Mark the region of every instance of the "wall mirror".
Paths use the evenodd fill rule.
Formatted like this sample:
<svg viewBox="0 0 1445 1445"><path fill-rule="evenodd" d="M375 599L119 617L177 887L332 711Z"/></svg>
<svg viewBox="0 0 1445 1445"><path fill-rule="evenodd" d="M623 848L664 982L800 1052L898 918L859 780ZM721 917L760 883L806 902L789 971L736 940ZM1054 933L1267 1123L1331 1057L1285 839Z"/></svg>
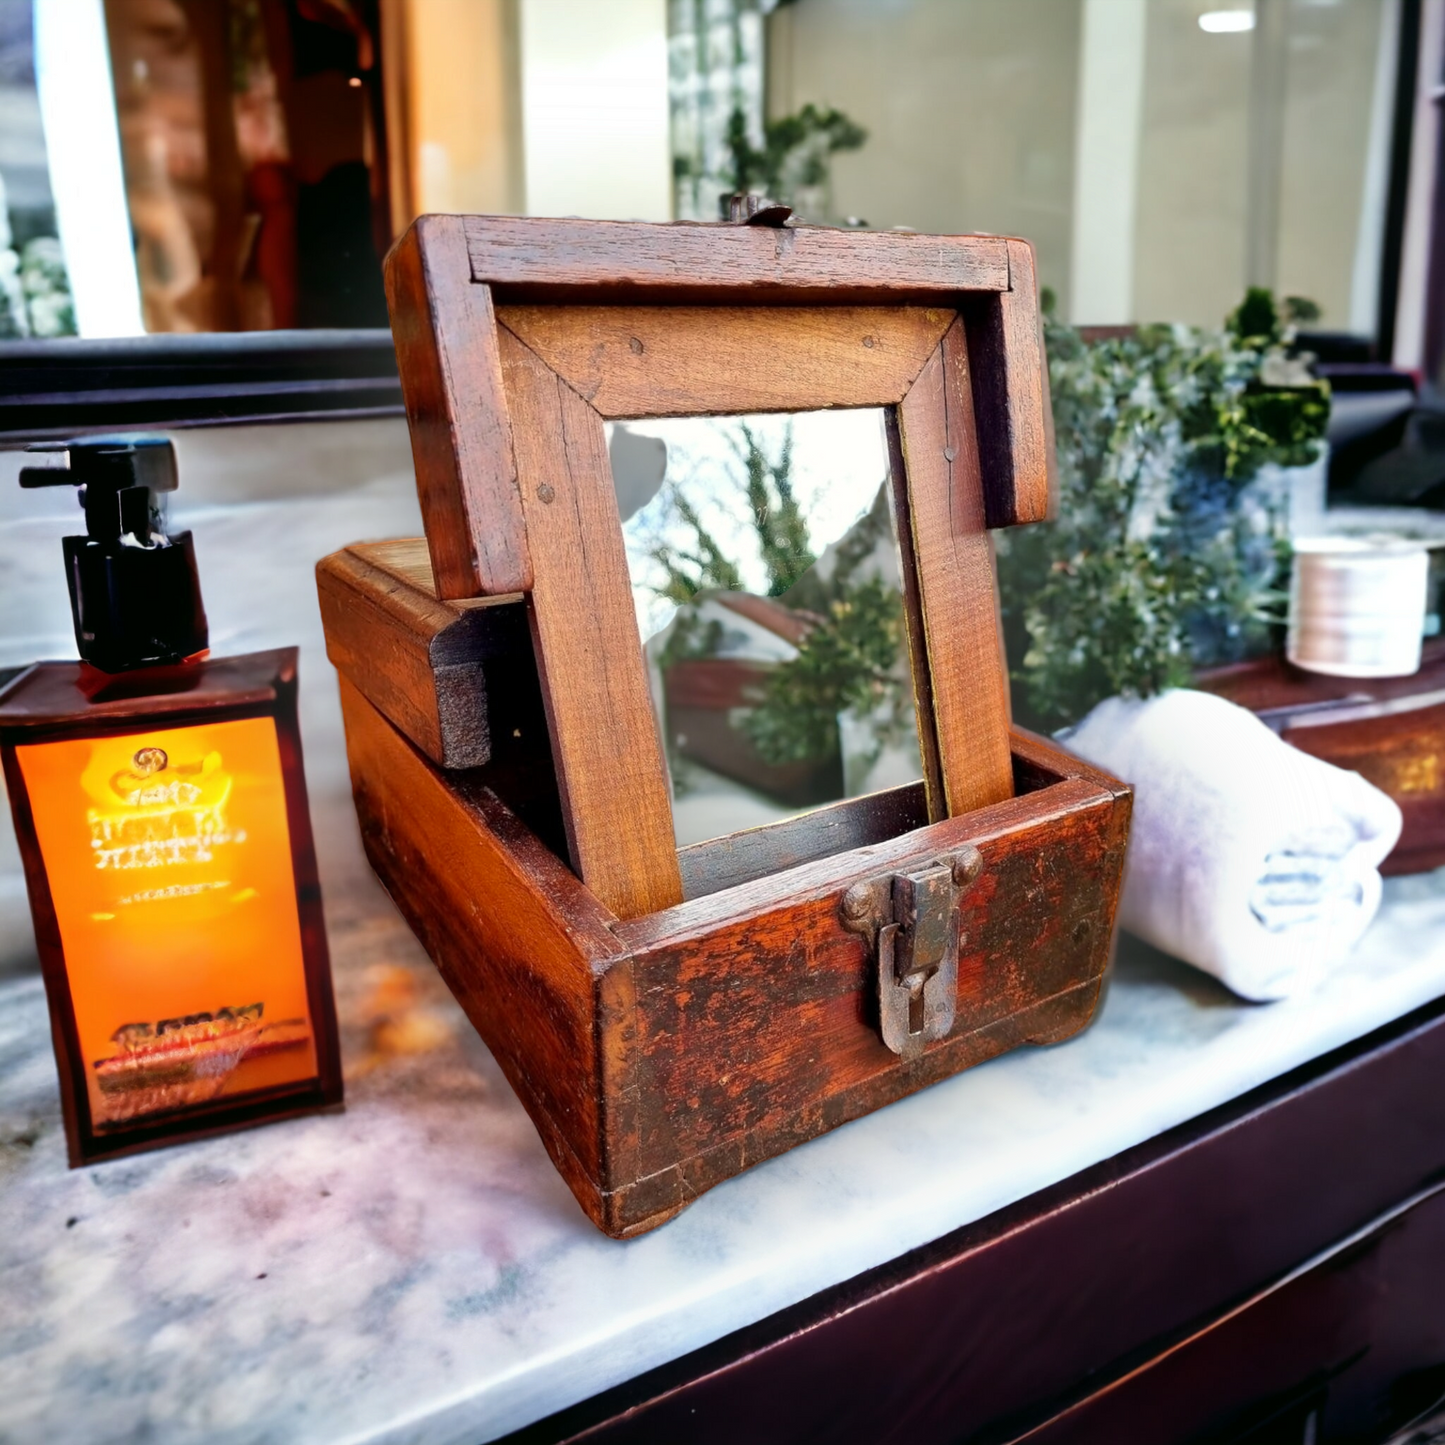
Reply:
<svg viewBox="0 0 1445 1445"><path fill-rule="evenodd" d="M609 424L609 451L639 628L670 775L676 843L683 846L781 820L812 808L918 780L922 773L905 631L900 558L892 511L884 409L868 408L784 414L670 418Z"/></svg>

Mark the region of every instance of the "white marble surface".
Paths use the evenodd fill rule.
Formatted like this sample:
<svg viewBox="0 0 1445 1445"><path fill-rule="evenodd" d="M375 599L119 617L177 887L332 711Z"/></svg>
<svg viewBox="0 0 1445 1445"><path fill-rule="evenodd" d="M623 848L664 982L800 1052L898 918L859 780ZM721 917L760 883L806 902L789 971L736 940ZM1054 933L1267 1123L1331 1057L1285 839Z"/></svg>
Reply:
<svg viewBox="0 0 1445 1445"><path fill-rule="evenodd" d="M510 1091L385 899L361 874L350 844L333 834L328 845L353 860L328 900L349 1080L347 1111L68 1172L39 980L22 976L0 987L0 1440L20 1442L472 1442L490 1440L928 1241L1230 1099L1445 992L1445 872L1390 883L1387 906L1351 964L1312 996L1276 1005L1241 1005L1205 977L1141 948L1125 948L1097 1023L1071 1043L1009 1055L828 1135L717 1188L660 1231L625 1244L598 1235L570 1197Z"/></svg>

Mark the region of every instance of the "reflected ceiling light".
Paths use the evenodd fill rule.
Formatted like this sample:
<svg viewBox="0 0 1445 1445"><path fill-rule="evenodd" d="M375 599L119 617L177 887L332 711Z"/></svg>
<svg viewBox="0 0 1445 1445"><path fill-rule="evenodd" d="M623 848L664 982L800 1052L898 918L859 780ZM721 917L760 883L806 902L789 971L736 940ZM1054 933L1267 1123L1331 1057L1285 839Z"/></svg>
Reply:
<svg viewBox="0 0 1445 1445"><path fill-rule="evenodd" d="M1207 33L1235 33L1251 31L1255 24L1255 17L1252 9L1225 9L1208 11L1200 15L1198 21L1199 27Z"/></svg>

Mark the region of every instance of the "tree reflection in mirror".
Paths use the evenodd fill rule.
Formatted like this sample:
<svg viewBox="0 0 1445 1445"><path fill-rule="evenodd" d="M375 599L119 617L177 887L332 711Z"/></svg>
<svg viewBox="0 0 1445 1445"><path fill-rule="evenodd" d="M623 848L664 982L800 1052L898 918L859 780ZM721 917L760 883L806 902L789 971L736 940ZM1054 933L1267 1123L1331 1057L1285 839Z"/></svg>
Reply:
<svg viewBox="0 0 1445 1445"><path fill-rule="evenodd" d="M648 420L609 424L609 446L637 614L672 781L678 846L786 818L824 804L916 780L922 776L905 633L899 555L891 507L884 413L871 409L772 415Z"/></svg>

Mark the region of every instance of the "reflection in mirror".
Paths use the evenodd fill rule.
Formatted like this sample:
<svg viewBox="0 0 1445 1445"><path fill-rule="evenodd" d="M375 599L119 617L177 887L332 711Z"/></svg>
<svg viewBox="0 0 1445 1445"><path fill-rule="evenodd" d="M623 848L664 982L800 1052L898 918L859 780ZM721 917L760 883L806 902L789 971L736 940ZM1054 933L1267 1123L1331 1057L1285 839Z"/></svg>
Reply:
<svg viewBox="0 0 1445 1445"><path fill-rule="evenodd" d="M904 625L898 548L890 505L884 413L874 410L622 422L609 427L609 446L638 619L666 744L678 846L782 819L821 805L915 780L921 771Z"/></svg>

